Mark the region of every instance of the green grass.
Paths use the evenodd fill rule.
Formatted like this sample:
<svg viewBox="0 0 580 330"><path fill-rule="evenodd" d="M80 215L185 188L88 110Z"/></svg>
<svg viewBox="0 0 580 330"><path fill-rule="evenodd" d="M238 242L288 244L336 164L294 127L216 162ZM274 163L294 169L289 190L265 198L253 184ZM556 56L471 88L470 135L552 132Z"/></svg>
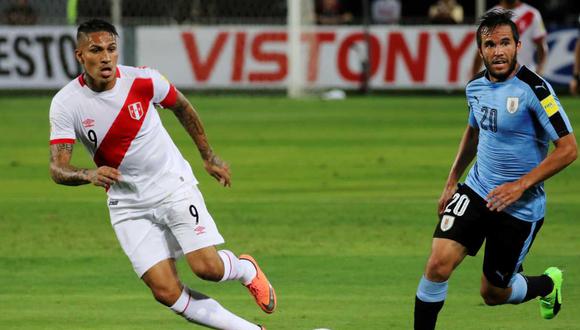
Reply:
<svg viewBox="0 0 580 330"><path fill-rule="evenodd" d="M353 98L338 103L315 100L292 101L275 97L204 97L191 97L203 118L213 148L232 165L233 188L223 189L204 173L196 148L171 114L162 110L164 123L198 176L201 190L230 250L255 254L278 291L279 309L274 315L264 315L238 283L217 284L197 280L181 262L179 271L186 284L217 299L231 311L273 329L411 329L414 294L428 254L436 217L436 203L467 120L464 97L422 97L418 96ZM103 191L92 186L70 187L54 185L48 175L48 109L51 98L15 98L3 96L0 100L0 298L0 329L196 329L155 302L134 274L111 229ZM573 329L580 324L580 204L580 167L577 162L548 182L548 210L546 222L525 264L528 274L540 273L549 265L560 265L565 271L563 312L554 320L542 321L536 301L518 306L485 307L479 295L481 256L467 259L452 277L448 298L439 319L439 329ZM578 129L580 100L563 97L562 103ZM76 146L74 164L91 167L91 161L81 145Z"/></svg>

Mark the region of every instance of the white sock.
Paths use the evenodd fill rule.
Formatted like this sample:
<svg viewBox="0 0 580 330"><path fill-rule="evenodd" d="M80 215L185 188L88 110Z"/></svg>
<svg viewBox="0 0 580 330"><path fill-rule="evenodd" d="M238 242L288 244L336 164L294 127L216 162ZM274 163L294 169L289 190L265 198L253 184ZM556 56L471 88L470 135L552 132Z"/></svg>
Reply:
<svg viewBox="0 0 580 330"><path fill-rule="evenodd" d="M246 260L240 259L235 256L231 251L227 250L219 250L218 253L224 265L224 275L220 282L234 280L238 280L245 285L247 285L252 281L256 275L256 269L250 261Z"/></svg>
<svg viewBox="0 0 580 330"><path fill-rule="evenodd" d="M216 300L200 295L204 299L195 299L189 294L188 289L184 287L181 295L170 309L185 318L190 322L218 329L227 330L259 330L260 327L241 318L235 315L224 308Z"/></svg>

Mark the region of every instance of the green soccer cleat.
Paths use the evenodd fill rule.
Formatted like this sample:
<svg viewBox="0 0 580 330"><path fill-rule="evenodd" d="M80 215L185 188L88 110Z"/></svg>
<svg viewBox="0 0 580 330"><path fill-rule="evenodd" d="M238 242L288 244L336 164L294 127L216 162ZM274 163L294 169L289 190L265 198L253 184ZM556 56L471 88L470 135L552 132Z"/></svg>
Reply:
<svg viewBox="0 0 580 330"><path fill-rule="evenodd" d="M555 267L550 267L543 273L551 278L554 284L553 289L551 293L545 296L540 298L540 308L541 316L545 319L551 319L555 317L561 309L562 301L562 295L561 288L562 290L563 277L562 272L559 268Z"/></svg>

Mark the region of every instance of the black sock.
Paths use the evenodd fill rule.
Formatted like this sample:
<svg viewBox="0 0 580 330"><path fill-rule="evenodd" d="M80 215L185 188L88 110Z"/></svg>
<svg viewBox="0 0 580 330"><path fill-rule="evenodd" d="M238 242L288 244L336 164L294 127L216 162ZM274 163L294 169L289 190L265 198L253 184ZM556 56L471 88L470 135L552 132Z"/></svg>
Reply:
<svg viewBox="0 0 580 330"><path fill-rule="evenodd" d="M416 297L415 301L414 318L414 330L431 330L435 329L435 325L437 320L438 312L443 308L444 301L436 302L425 302Z"/></svg>
<svg viewBox="0 0 580 330"><path fill-rule="evenodd" d="M527 282L528 287L526 295L523 301L524 302L528 301L537 297L543 297L547 295L552 292L554 284L551 278L544 274L539 276L524 276Z"/></svg>

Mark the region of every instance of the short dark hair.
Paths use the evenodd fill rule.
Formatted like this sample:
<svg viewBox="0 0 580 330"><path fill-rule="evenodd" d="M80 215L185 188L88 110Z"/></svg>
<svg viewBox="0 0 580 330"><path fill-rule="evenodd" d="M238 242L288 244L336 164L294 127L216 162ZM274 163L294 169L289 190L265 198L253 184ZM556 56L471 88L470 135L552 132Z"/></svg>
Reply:
<svg viewBox="0 0 580 330"><path fill-rule="evenodd" d="M493 9L484 14L481 18L480 23L477 30L476 37L478 49L481 47L482 39L481 34L487 31L491 31L497 27L503 25L507 25L511 28L514 40L517 44L519 41L519 33L516 25L512 20L514 15L512 11L501 9Z"/></svg>
<svg viewBox="0 0 580 330"><path fill-rule="evenodd" d="M108 22L104 20L100 19L93 19L86 21L79 25L77 30L77 34L76 36L78 41L82 34L86 34L94 32L108 32L115 36L119 37L118 36L115 26Z"/></svg>

